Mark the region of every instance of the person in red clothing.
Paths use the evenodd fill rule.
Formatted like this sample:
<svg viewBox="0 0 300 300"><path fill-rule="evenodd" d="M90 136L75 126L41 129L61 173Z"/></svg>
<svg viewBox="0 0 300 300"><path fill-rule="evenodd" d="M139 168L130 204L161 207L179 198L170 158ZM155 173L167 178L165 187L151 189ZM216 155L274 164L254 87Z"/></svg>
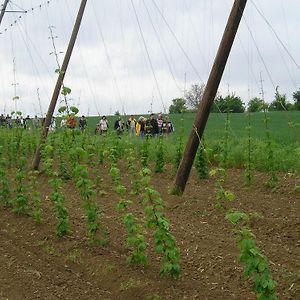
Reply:
<svg viewBox="0 0 300 300"><path fill-rule="evenodd" d="M69 115L67 118L66 124L68 128L75 129L76 127L76 123L77 123L76 119L74 115Z"/></svg>

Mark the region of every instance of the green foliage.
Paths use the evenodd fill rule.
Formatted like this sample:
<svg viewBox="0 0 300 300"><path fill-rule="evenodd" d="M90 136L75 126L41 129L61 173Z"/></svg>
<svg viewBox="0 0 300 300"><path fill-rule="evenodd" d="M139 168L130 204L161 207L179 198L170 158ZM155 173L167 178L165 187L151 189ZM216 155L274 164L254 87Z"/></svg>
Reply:
<svg viewBox="0 0 300 300"><path fill-rule="evenodd" d="M238 231L238 237L237 242L240 252L239 260L245 265L244 272L244 276L246 279L253 278L253 288L259 300L266 300L264 299L274 300L278 299L275 293L275 289L277 284L271 277L266 257L262 254L259 249L256 245L254 239L254 235L250 229L246 228L242 228L242 229Z"/></svg>
<svg viewBox="0 0 300 300"><path fill-rule="evenodd" d="M203 138L200 142L199 147L197 153L195 164L196 170L197 170L199 179L204 179L209 177L208 162L208 161L205 148Z"/></svg>
<svg viewBox="0 0 300 300"><path fill-rule="evenodd" d="M142 167L144 168L148 167L149 155L149 142L148 138L147 138L142 141L142 143L140 153L140 158Z"/></svg>
<svg viewBox="0 0 300 300"><path fill-rule="evenodd" d="M263 99L261 99L257 97L253 98L248 102L248 112L259 112L263 111L264 103Z"/></svg>
<svg viewBox="0 0 300 300"><path fill-rule="evenodd" d="M165 159L164 151L163 138L161 135L159 138L159 141L156 153L156 159L155 172L158 173L162 173L164 171Z"/></svg>
<svg viewBox="0 0 300 300"><path fill-rule="evenodd" d="M178 278L181 272L179 261L180 261L179 250L175 244L175 239L169 230L169 220L164 216L163 212L164 204L162 199L160 195L154 188L150 186L150 174L149 169L143 169L140 175L143 176L143 182L144 190L143 199L144 211L146 219L146 224L147 228L154 230L153 235L154 244L156 252L164 255L161 260L161 264L160 275L163 276L168 274L174 278Z"/></svg>
<svg viewBox="0 0 300 300"><path fill-rule="evenodd" d="M175 172L177 171L181 161L183 153L183 143L184 135L183 118L181 121L180 131L179 129L179 135L176 140L175 153L173 161L173 169Z"/></svg>
<svg viewBox="0 0 300 300"><path fill-rule="evenodd" d="M226 175L226 171L222 168L218 168L211 170L209 174L212 177L216 177L216 185L215 183L216 189L216 198L217 202L216 207L221 209L223 201L230 202L235 200L235 196L231 191L227 190L224 189L223 185L225 181Z"/></svg>
<svg viewBox="0 0 300 300"><path fill-rule="evenodd" d="M253 181L252 164L252 147L251 128L251 120L250 113L248 113L248 126L246 127L247 135L247 152L245 166L245 177L246 185L249 186L251 185Z"/></svg>
<svg viewBox="0 0 300 300"><path fill-rule="evenodd" d="M219 112L224 113L228 112L237 113L243 113L245 110L244 104L239 96L234 95L236 94L230 94L232 95L228 95L225 97L221 96L221 95L216 98L214 102L213 108L213 112Z"/></svg>
<svg viewBox="0 0 300 300"><path fill-rule="evenodd" d="M50 200L54 201L56 214L58 221L58 223L56 227L56 234L60 237L66 235L70 232L70 227L68 217L68 213L66 208L64 204L65 202L65 197L62 191L63 185L62 179L58 179L56 175L55 177L49 180L49 183L52 188L52 191L50 195Z"/></svg>
<svg viewBox="0 0 300 300"><path fill-rule="evenodd" d="M177 98L175 99L172 100L173 105L172 103L169 108L169 113L172 114L179 114L185 112L187 109L186 104L186 100L182 98Z"/></svg>
<svg viewBox="0 0 300 300"><path fill-rule="evenodd" d="M277 86L276 88L275 97L274 101L269 105L269 110L272 111L283 111L287 110L287 106L286 95L284 94L280 94L279 91L279 87Z"/></svg>
<svg viewBox="0 0 300 300"><path fill-rule="evenodd" d="M28 175L29 179L29 186L31 199L33 203L32 216L36 222L38 224L40 224L42 222L41 211L41 194L38 190L38 178L39 172L37 171L30 171Z"/></svg>
<svg viewBox="0 0 300 300"><path fill-rule="evenodd" d="M128 262L130 263L139 264L147 264L147 256L145 253L145 251L147 247L143 233L143 228L137 224L137 218L131 213L129 213L124 216L124 223L128 233L128 236L126 240L128 247L133 248L133 250L128 258Z"/></svg>
<svg viewBox="0 0 300 300"><path fill-rule="evenodd" d="M240 221L242 220L247 221L249 218L247 214L239 211L229 211L226 215L226 219L230 221L233 225L235 225Z"/></svg>

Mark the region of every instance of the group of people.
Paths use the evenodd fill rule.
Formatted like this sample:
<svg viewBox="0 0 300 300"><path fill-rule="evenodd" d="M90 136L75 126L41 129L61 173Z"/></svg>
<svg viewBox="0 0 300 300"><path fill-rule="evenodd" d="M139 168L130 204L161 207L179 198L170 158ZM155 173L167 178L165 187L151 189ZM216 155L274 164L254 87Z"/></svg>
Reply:
<svg viewBox="0 0 300 300"><path fill-rule="evenodd" d="M0 127L12 128L23 128L25 129L33 127L34 128L39 128L41 124L40 120L36 115L34 118L30 118L30 117L28 114L24 119L23 116L16 115L16 117L14 117L11 115L7 114L6 116L3 114L1 114L0 117Z"/></svg>
<svg viewBox="0 0 300 300"><path fill-rule="evenodd" d="M173 125L168 116L163 117L162 113L158 113L157 118L153 112L148 119L142 116L140 116L137 120L132 114L125 123L120 116L117 119L114 124L114 129L119 135L127 131L130 136L139 136L142 140L147 135L151 136L166 135L174 131ZM2 113L0 116L0 127L12 128L16 127L25 129L30 128L38 129L42 126L46 118L39 118L36 116L31 119L29 115L25 118L18 115L14 118L8 114L5 117ZM77 117L71 114L66 117L61 119L60 126L62 128L69 128L74 129L78 126L81 132L85 132L87 125L87 121L84 115L81 116L77 123ZM95 128L95 134L99 135L104 134L108 131L109 125L106 116L102 116ZM53 130L57 129L56 119L54 116L48 129Z"/></svg>
<svg viewBox="0 0 300 300"><path fill-rule="evenodd" d="M156 136L165 134L167 135L175 130L172 123L167 115L163 119L163 115L160 113L156 118L153 112L148 119L142 116L140 116L137 121L132 114L125 124L120 117L115 121L114 128L119 135L126 130L128 131L129 135L134 136L134 135L138 136L142 139L147 135L152 136Z"/></svg>

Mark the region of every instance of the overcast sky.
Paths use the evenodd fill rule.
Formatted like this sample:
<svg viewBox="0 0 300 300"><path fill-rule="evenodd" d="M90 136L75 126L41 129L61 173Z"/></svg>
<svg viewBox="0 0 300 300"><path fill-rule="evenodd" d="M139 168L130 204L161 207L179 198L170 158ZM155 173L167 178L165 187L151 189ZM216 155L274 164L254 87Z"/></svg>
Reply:
<svg viewBox="0 0 300 300"><path fill-rule="evenodd" d="M65 85L72 89L71 104L79 107L80 114L91 115L114 114L117 110L121 112L140 114L150 111L159 112L169 107L172 99L183 96L184 90L188 90L192 84L206 82L232 5L234 0L88 0L82 24L65 79ZM8 113L15 110L14 96L18 96L17 109L26 114L40 114L40 107L37 93L38 88L42 112L46 113L56 80L55 68L57 68L52 46L48 27L53 26L57 51L62 52L58 57L62 61L81 0L52 0L48 5L45 0L15 0L8 6L8 10L29 10L28 14L16 13L6 13L0 27L0 113ZM248 0L246 10L219 89L220 94L234 93L240 96L246 104L251 97L260 96L260 73L262 78L265 97L268 102L273 100L276 85L292 102L292 93L300 87L300 58L299 22L300 0ZM264 16L271 28L256 9L255 5ZM17 83L15 92L13 83ZM14 65L16 78L14 79Z"/></svg>

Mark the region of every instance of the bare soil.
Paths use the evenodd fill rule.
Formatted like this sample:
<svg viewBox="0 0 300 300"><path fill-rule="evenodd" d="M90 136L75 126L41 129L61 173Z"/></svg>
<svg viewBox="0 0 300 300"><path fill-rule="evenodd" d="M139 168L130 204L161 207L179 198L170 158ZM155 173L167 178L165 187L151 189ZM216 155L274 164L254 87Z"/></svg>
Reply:
<svg viewBox="0 0 300 300"><path fill-rule="evenodd" d="M102 221L109 230L109 244L104 247L99 246L92 248L87 245L86 230L86 221L82 207L82 201L72 181L68 181L64 188L72 231L68 236L59 239L55 234L55 226L56 222L53 204L48 198L50 191L45 175L40 175L39 186L43 196L42 210L44 223L37 225L31 217L15 215L9 208L0 207L0 299L183 299L256 299L252 289L252 282L243 280L243 266L239 261L233 225L224 217L228 208L235 208L248 213L251 217L250 225L256 236L256 241L261 250L268 258L272 276L278 283L277 292L279 299L300 299L300 192L293 189L295 185L300 183L299 176L281 175L279 187L275 192L266 187L267 174L256 173L254 186L248 188L244 186L244 174L242 170L230 170L226 187L236 195L236 200L219 209L215 207L215 179L199 180L193 170L184 195L180 197L167 194L175 175L169 170L153 176L152 184L161 193L166 205L166 214L172 224L171 230L176 239L181 255L182 274L178 280L159 277L159 258L149 246L149 264L144 267L130 265L125 261L129 252L125 244L126 235L121 215L115 209L119 197L111 190L111 180L108 175L106 165L99 172L103 180L98 189L97 201L103 210ZM142 209L137 206L134 211L142 217ZM151 233L149 233L149 244L151 244ZM124 176L126 183L130 180Z"/></svg>

